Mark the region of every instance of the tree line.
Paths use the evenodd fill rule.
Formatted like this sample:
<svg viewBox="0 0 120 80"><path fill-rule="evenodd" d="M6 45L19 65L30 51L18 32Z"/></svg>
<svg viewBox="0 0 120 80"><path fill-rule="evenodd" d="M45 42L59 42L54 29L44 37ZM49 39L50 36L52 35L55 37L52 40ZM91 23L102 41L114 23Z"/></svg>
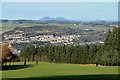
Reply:
<svg viewBox="0 0 120 80"><path fill-rule="evenodd" d="M119 65L120 63L120 61L119 56L120 56L119 52L120 48L119 46L120 40L119 41L120 35L119 36L120 32L120 28L118 27L114 27L112 31L109 30L104 42L104 44L98 43L93 44L77 45L57 45L41 46L27 45L22 48L20 56L21 56L21 60L25 61L24 62L25 65L26 63L26 61L36 61L37 64L38 62L39 61L46 61L58 63L65 63L82 64L92 64L101 65L110 66Z"/></svg>

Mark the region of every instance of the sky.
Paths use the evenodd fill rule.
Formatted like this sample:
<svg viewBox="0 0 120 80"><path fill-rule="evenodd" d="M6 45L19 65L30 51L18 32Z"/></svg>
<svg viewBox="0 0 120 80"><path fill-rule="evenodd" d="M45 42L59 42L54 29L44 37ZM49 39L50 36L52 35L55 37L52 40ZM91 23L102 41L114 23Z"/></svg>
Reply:
<svg viewBox="0 0 120 80"><path fill-rule="evenodd" d="M119 2L119 0L0 0L3 2Z"/></svg>
<svg viewBox="0 0 120 80"><path fill-rule="evenodd" d="M118 3L116 2L2 2L2 17L0 17L2 19L28 19L37 20L43 17L48 16L53 18L58 17L64 17L68 19L75 20L81 20L79 21L88 20L96 20L98 19L107 20L111 21L110 20L114 21L115 20L119 20L117 19L118 17Z"/></svg>

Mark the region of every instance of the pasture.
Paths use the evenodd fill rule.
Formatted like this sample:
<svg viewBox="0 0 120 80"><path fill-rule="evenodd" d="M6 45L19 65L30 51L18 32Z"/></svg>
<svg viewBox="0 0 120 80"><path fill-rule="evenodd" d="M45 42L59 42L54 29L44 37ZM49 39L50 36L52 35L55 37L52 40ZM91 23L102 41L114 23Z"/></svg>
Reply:
<svg viewBox="0 0 120 80"><path fill-rule="evenodd" d="M95 78L98 80L98 79L102 80L100 79L106 79L104 80L109 79L107 80L116 79L114 80L118 79L118 67L116 66L99 66L91 65L87 64L89 65L79 64L73 64L57 63L41 62L40 62L37 64L34 63L36 62L27 62L27 65L23 65L23 62L15 62L13 66L6 65L8 66L3 67L2 76L3 80L7 79L11 79L18 80L16 79L23 80L49 80L47 79L52 80L71 80L75 79L75 80Z"/></svg>
<svg viewBox="0 0 120 80"><path fill-rule="evenodd" d="M109 31L107 30L112 29L112 27L101 27L103 28L99 27L86 26L80 25L66 24L50 23L51 24L38 24L32 23L26 24L28 23L24 24L19 24L11 22L2 22L4 23L0 23L0 34L8 31L12 30L17 27L26 27L39 26L49 26L53 25L54 26L55 25L60 27L64 27L74 29L91 29L97 31ZM42 32L44 32L43 30ZM45 31L46 31L46 30L45 29Z"/></svg>

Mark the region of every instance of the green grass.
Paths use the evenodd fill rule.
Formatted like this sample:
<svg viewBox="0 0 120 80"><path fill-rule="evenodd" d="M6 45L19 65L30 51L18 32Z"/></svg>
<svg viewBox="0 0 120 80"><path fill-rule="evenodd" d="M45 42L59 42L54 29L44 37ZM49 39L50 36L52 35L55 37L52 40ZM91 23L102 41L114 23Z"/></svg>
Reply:
<svg viewBox="0 0 120 80"><path fill-rule="evenodd" d="M28 78L32 79L30 78L44 78L49 77L62 76L60 77L65 76L69 76L67 77L72 76L72 77L75 76L82 76L86 77L85 75L89 76L89 78L91 74L93 78L94 77L95 77L96 74L99 78L99 75L103 75L101 76L107 75L117 75L118 73L118 67L116 66L111 66L107 67L101 66L82 65L78 64L62 64L56 63L42 62L38 63L40 64L35 64L35 62L28 62L26 66L22 65L24 63L20 62L14 63L14 66L8 67L10 66L6 66L9 68L4 70L2 72L2 78L5 79L5 78L8 79L12 79L16 78L14 79L22 78L26 79ZM107 76L109 77L111 76Z"/></svg>
<svg viewBox="0 0 120 80"><path fill-rule="evenodd" d="M19 24L9 22L7 23L0 23L0 34L4 32L9 31L17 27L29 27L42 25L44 24L21 24L23 25Z"/></svg>
<svg viewBox="0 0 120 80"><path fill-rule="evenodd" d="M64 27L74 29L79 29L77 28L82 29L86 29L86 28L95 30L100 31L108 31L108 30L113 28L111 27L112 28L105 27L101 27L103 28L99 27L85 26L78 25L68 24L59 24L55 23L45 24L31 24L33 23L25 24L21 24L23 25L19 24L10 22L4 23L5 22L1 23L0 24L0 34L7 31L14 29L16 27L28 27L37 26L44 25L42 26L48 25L46 26L56 25L60 27Z"/></svg>

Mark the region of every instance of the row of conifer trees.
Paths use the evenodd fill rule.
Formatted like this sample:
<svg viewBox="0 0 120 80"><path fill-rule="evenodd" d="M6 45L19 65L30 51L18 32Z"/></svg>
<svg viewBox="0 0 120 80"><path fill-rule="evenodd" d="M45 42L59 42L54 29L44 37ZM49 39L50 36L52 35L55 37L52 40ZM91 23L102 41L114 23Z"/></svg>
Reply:
<svg viewBox="0 0 120 80"><path fill-rule="evenodd" d="M104 44L97 43L93 44L77 45L62 45L54 46L56 45L42 46L37 46L37 47L33 45L27 45L22 48L20 56L22 57L26 64L27 59L29 61L37 61L35 62L42 61L46 61L58 63L67 63L84 64L90 64L103 65L108 66L115 65L119 65L120 61L119 57L120 55L119 51L120 49L119 45L120 41L119 39L120 37L120 28L118 27L114 27L112 31L109 30L104 42Z"/></svg>

